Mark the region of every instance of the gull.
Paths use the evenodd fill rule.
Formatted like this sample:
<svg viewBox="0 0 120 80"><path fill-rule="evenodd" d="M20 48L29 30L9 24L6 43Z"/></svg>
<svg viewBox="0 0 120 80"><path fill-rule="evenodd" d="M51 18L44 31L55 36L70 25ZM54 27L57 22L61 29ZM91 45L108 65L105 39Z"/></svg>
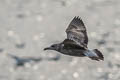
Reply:
<svg viewBox="0 0 120 80"><path fill-rule="evenodd" d="M80 57L88 57L93 60L100 61L100 60L104 60L104 56L103 55L98 49L94 49L92 50L88 49L87 44L88 46L88 38L86 28L82 20L79 16L77 18L76 15L70 23L67 29L66 28L67 37L63 42L56 44L54 44L49 47L44 48L44 50L54 50L66 55Z"/></svg>

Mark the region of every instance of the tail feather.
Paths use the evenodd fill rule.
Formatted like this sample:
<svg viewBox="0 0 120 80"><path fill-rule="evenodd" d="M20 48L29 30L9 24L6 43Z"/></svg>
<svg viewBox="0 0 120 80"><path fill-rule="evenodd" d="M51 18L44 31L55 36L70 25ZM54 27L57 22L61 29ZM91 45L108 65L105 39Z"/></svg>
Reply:
<svg viewBox="0 0 120 80"><path fill-rule="evenodd" d="M91 51L91 50L86 51L85 54L87 56L93 60L98 60L96 61L103 60L104 60L104 56L103 55L98 49L94 49L94 50Z"/></svg>
<svg viewBox="0 0 120 80"><path fill-rule="evenodd" d="M104 60L104 58L103 54L97 49L92 50L96 53L99 58L99 59Z"/></svg>

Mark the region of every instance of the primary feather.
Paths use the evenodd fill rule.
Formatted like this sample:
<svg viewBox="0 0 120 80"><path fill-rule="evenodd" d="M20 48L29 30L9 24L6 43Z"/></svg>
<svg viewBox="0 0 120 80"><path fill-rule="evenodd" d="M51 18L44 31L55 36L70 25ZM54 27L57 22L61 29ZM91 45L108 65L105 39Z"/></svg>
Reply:
<svg viewBox="0 0 120 80"><path fill-rule="evenodd" d="M74 17L74 18L71 22L66 30L67 35L67 39L74 40L72 41L77 42L75 43L79 45L79 46L87 48L88 40L86 29L84 24L82 20L78 17Z"/></svg>

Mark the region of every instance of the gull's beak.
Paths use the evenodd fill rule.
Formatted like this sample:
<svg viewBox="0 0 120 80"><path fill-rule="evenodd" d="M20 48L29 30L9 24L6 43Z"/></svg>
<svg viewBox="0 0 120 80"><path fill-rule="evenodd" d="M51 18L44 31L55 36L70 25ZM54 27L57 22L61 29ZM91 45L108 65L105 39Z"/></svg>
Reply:
<svg viewBox="0 0 120 80"><path fill-rule="evenodd" d="M50 47L46 47L48 48L44 48L44 50L52 50L52 48Z"/></svg>

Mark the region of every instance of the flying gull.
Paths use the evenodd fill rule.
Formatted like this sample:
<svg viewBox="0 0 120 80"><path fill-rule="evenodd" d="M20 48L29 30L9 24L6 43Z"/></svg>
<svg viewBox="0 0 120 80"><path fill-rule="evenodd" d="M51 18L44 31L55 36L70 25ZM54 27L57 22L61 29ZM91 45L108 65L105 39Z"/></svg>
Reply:
<svg viewBox="0 0 120 80"><path fill-rule="evenodd" d="M78 16L79 17L74 17L74 18L71 22L66 30L67 36L67 37L63 42L56 44L51 45L50 47L44 48L44 50L54 50L66 55L74 56L79 57L84 57L86 56L93 60L98 60L96 61L104 60L103 54L97 49L89 50L87 46L88 42L88 38L85 26L81 18Z"/></svg>

